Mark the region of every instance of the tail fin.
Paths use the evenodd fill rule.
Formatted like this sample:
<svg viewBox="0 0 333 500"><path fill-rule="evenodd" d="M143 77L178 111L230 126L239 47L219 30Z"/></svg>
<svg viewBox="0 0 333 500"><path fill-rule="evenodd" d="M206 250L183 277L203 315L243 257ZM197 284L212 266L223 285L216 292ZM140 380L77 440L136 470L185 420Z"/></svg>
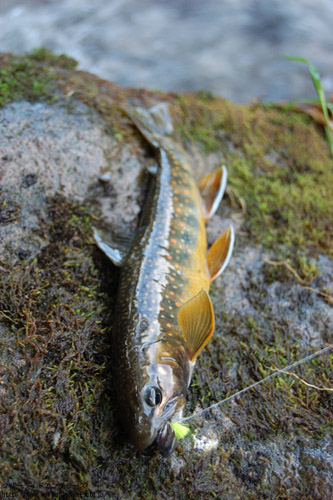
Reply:
<svg viewBox="0 0 333 500"><path fill-rule="evenodd" d="M139 107L133 108L123 108L124 111L147 140L156 148L160 146L159 136L171 135L173 131L173 127L171 117L169 111L169 107L167 103L160 103L147 110Z"/></svg>

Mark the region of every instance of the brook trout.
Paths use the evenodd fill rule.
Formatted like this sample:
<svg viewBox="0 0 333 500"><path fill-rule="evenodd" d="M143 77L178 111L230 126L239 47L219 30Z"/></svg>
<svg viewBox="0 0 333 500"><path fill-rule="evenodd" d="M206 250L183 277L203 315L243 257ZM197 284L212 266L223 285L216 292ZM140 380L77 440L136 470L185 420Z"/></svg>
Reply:
<svg viewBox="0 0 333 500"><path fill-rule="evenodd" d="M214 318L213 307L208 294L210 284L225 268L231 256L234 240L234 234L232 226L216 240L207 253L205 222L216 210L224 192L227 174L224 167L202 178L197 186L185 153L172 139L172 123L166 105L158 105L148 111L138 108L124 110L133 123L156 152L157 168L148 170L153 173L149 191L137 233L129 249L125 251L123 246L104 241L99 232L95 231L95 239L98 245L115 264L121 266L121 274L116 306L113 333L114 364L120 416L124 428L131 440L138 449L144 449L156 440L162 455L169 456L177 443L171 422L181 416L196 357L208 342L214 330Z"/></svg>

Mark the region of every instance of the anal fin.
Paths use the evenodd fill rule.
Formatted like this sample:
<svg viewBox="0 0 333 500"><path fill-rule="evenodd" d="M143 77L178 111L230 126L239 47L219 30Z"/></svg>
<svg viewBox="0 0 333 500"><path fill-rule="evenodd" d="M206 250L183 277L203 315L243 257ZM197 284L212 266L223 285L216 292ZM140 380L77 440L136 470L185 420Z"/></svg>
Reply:
<svg viewBox="0 0 333 500"><path fill-rule="evenodd" d="M200 292L181 306L178 311L178 322L181 333L184 337L189 351L190 360L194 361L197 356L205 346L207 344L213 333L215 325L213 307L208 294L203 288Z"/></svg>
<svg viewBox="0 0 333 500"><path fill-rule="evenodd" d="M219 169L203 177L199 181L198 186L203 204L204 216L206 222L215 213L221 201L226 187L227 179L227 169L223 164Z"/></svg>
<svg viewBox="0 0 333 500"><path fill-rule="evenodd" d="M230 260L232 254L234 243L234 232L232 224L221 236L217 238L210 248L208 252L207 259L208 268L211 280L212 281L218 277L226 268Z"/></svg>

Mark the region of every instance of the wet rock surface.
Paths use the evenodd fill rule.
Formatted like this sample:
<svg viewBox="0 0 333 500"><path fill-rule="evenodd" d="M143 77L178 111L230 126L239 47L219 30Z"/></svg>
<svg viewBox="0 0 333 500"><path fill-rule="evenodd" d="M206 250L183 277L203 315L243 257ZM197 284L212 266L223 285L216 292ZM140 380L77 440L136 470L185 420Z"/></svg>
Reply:
<svg viewBox="0 0 333 500"><path fill-rule="evenodd" d="M332 262L321 234L322 247L316 246L316 234L309 233L310 246L298 246L303 239L288 240L289 226L276 211L272 212L269 234L277 230L276 239L267 238L267 224L255 225L257 200L247 197L254 174L259 179L261 171L286 175L286 165L266 160L254 138L258 134L261 145L260 125L263 113L276 128L268 130L267 136L282 138L284 128L293 128L296 138L306 130L311 146L305 151L293 142L296 160L288 158L296 187L302 172L322 180L332 166L322 132L308 119L269 110L234 108L224 101L221 106L226 113L215 132L195 129L195 106L206 110L210 124L210 104L216 114L220 103L206 95L189 96L191 106L175 95L124 93L90 75L62 70L57 77L64 96L53 103L20 101L1 108L0 131L1 143L0 306L0 379L2 492L22 498L75 498L86 495L122 499L132 498L319 499L332 497L332 399L328 389L332 380L332 356L327 352L281 377L277 377L190 422L192 435L179 443L173 456L164 460L154 447L139 454L119 431L117 407L114 402L110 342L119 273L94 246L91 227L97 226L118 235L134 232L150 178L143 172L153 153L122 115L115 115L119 101L147 106L163 99L171 102L179 139L186 148L197 176L223 162L229 167L229 189L216 215L208 222L208 238L211 243L231 220L236 228L236 250L227 271L212 285L211 294L216 316L216 331L207 349L200 355L189 392L186 410L188 416L331 343L332 313L330 298L333 273ZM301 275L301 281L284 265L271 264L286 259ZM260 170L247 173L252 155ZM263 193L259 201L264 218L267 200ZM237 133L245 137L243 144L232 130L237 115ZM255 122L255 130L251 142L245 135ZM276 150L276 158L282 158L286 145ZM318 220L329 214L328 204ZM286 243L277 242L283 230ZM307 196L306 186L302 184L303 197ZM179 133L186 122L185 136ZM269 202L274 205L273 190Z"/></svg>

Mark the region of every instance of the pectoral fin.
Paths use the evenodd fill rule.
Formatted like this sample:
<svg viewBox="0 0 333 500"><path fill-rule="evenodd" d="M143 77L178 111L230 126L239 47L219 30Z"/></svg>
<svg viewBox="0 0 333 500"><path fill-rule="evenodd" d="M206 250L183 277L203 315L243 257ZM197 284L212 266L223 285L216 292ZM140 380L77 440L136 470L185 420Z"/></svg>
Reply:
<svg viewBox="0 0 333 500"><path fill-rule="evenodd" d="M94 238L97 245L113 263L113 264L117 266L121 266L129 250L130 242L124 238L121 242L115 242L107 240L100 232L94 228Z"/></svg>
<svg viewBox="0 0 333 500"><path fill-rule="evenodd" d="M152 175L156 175L158 171L158 164L156 163L150 163L152 164L147 164L146 167L147 171Z"/></svg>
<svg viewBox="0 0 333 500"><path fill-rule="evenodd" d="M214 315L212 303L207 292L203 288L198 294L182 305L178 311L178 322L180 330L186 341L191 361L194 361L197 356L208 342L212 335L214 330Z"/></svg>
<svg viewBox="0 0 333 500"><path fill-rule="evenodd" d="M201 178L198 184L198 186L201 196L203 204L204 216L206 221L215 213L221 201L226 187L227 179L227 168L223 165L219 169Z"/></svg>
<svg viewBox="0 0 333 500"><path fill-rule="evenodd" d="M232 254L234 243L234 233L233 226L229 226L229 228L219 237L215 241L210 248L207 257L207 261L209 273L212 281L215 279L224 271L228 264Z"/></svg>

